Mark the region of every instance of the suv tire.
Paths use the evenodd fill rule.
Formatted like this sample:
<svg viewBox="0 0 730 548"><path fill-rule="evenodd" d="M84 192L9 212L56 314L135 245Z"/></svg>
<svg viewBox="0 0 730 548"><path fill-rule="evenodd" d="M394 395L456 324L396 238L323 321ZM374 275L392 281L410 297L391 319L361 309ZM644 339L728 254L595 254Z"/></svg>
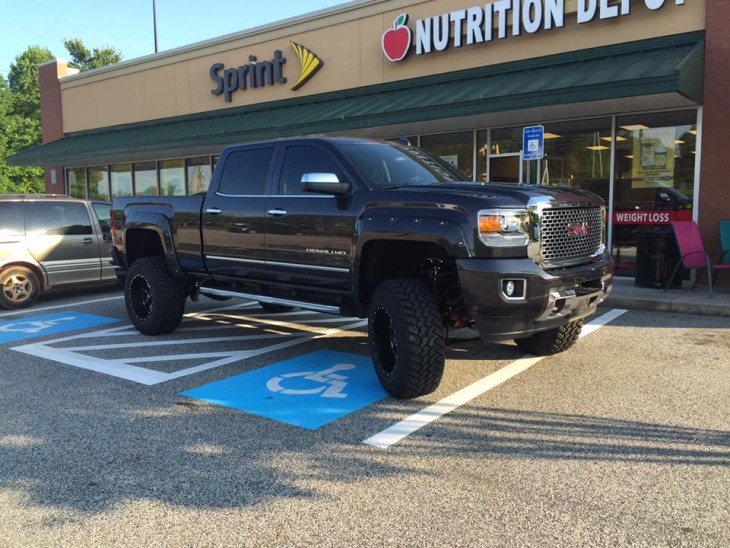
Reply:
<svg viewBox="0 0 730 548"><path fill-rule="evenodd" d="M547 356L562 352L573 346L578 339L582 329L583 324L583 320L581 319L569 323L560 327L537 333L529 337L515 340L518 347L525 352L539 356Z"/></svg>
<svg viewBox="0 0 730 548"><path fill-rule="evenodd" d="M426 287L420 281L413 279L396 279L382 282L377 286L371 304L368 322L368 334L370 350L376 373L383 387L396 398L414 398L431 393L437 388L442 378L445 362L446 332L436 302Z"/></svg>
<svg viewBox="0 0 730 548"><path fill-rule="evenodd" d="M160 257L144 257L135 261L130 265L125 282L125 303L130 318L137 329L142 333L148 335L157 335L171 332L179 326L183 316L186 298L185 281L173 277L169 271L164 258Z"/></svg>
<svg viewBox="0 0 730 548"><path fill-rule="evenodd" d="M30 306L36 301L41 292L41 286L39 278L34 271L26 267L20 266L9 266L0 272L0 305L5 308L10 309L18 309Z"/></svg>

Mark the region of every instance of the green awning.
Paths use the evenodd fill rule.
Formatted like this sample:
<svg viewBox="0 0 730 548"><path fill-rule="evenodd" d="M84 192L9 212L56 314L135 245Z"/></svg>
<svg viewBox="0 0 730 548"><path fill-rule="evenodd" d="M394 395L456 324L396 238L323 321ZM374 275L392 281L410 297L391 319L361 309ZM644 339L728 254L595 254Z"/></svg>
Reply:
<svg viewBox="0 0 730 548"><path fill-rule="evenodd" d="M10 165L87 165L134 159L142 153L155 157L182 155L232 143L299 135L354 131L359 129L557 105L567 105L631 97L677 94L697 105L702 102L704 32L686 34L567 53L522 61L294 99L72 133L59 140L22 151L6 159Z"/></svg>

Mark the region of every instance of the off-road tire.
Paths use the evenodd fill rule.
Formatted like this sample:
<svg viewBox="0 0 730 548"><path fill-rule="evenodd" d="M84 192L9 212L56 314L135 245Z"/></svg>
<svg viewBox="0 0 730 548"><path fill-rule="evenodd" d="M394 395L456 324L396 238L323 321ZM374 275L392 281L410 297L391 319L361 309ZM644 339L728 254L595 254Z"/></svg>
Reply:
<svg viewBox="0 0 730 548"><path fill-rule="evenodd" d="M396 279L382 282L377 287L372 299L368 321L368 334L370 350L376 373L382 385L390 394L399 399L414 398L433 392L439 385L443 374L445 362L446 332L434 298L422 283L413 279Z"/></svg>
<svg viewBox="0 0 730 548"><path fill-rule="evenodd" d="M0 272L0 306L9 309L20 309L33 305L41 293L41 284L39 278L33 270L22 266L9 266Z"/></svg>
<svg viewBox="0 0 730 548"><path fill-rule="evenodd" d="M144 257L135 261L130 265L125 282L125 303L131 321L140 332L147 335L157 335L171 332L179 326L184 312L186 298L185 281L173 277L169 270L163 257Z"/></svg>
<svg viewBox="0 0 730 548"><path fill-rule="evenodd" d="M268 303L259 301L259 304L264 311L271 313L278 313L289 312L295 308L291 306L272 303Z"/></svg>
<svg viewBox="0 0 730 548"><path fill-rule="evenodd" d="M525 352L539 356L547 356L562 352L573 346L578 339L583 325L583 320L581 319L569 323L560 327L537 333L529 337L515 340L518 347Z"/></svg>

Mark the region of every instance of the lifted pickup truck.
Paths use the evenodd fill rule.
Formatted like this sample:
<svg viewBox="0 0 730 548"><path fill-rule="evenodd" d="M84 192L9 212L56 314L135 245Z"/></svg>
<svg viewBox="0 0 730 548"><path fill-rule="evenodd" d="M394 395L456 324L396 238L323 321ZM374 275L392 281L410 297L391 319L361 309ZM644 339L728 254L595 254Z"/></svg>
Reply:
<svg viewBox="0 0 730 548"><path fill-rule="evenodd" d="M577 341L583 322L610 293L614 266L605 246L605 207L595 194L568 188L465 182L465 176L425 151L396 143L344 138L302 138L232 146L222 152L206 196L117 198L113 204L114 262L125 277L125 300L130 319L141 333L152 335L173 331L182 320L186 298L239 296L258 300L266 310L275 311L296 307L328 313L368 318L369 346L377 375L385 389L397 398L417 397L435 391L443 375L448 329L477 327L483 340L513 339L525 351L545 356L568 349Z"/></svg>

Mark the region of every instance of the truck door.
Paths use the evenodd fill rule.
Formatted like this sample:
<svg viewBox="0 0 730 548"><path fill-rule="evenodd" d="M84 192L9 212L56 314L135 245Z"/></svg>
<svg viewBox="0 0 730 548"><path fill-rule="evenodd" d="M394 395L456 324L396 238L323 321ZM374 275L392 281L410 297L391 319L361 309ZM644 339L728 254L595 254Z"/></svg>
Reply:
<svg viewBox="0 0 730 548"><path fill-rule="evenodd" d="M346 175L336 159L325 149L313 144L292 144L285 147L281 165L276 177L274 189L266 204L267 250L267 264L272 281L281 281L291 285L301 285L326 290L349 291L353 258L353 241L355 218L352 199L301 191L301 176L306 173L335 173L343 183L347 180Z"/></svg>
<svg viewBox="0 0 730 548"><path fill-rule="evenodd" d="M203 206L202 223L204 258L209 271L214 275L239 279L266 279L266 245L264 219L264 211L275 148L274 144L233 150L222 158L221 174L214 183L216 187L214 192L209 191Z"/></svg>

